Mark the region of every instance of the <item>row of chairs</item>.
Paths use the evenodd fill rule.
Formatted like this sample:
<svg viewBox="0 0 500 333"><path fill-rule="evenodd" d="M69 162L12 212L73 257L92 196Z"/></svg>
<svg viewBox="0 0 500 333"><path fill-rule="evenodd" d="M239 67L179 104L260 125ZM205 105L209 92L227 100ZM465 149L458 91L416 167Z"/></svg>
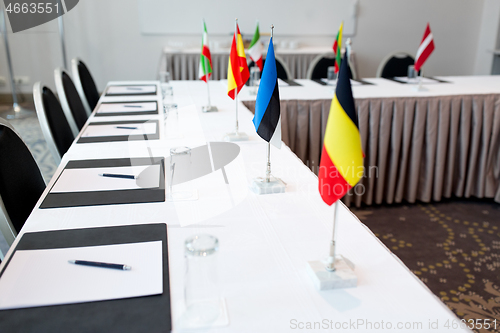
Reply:
<svg viewBox="0 0 500 333"><path fill-rule="evenodd" d="M80 59L72 59L72 66L74 82L64 69L56 69L54 73L58 99L50 89L39 82L34 85L33 93L36 111L42 130L50 151L59 165L61 157L69 148L95 107L100 96L94 81L86 65ZM4 157L0 159L0 214L0 231L10 245L21 229L45 189L46 185L35 159L22 139L12 126L5 120L0 117L0 156Z"/></svg>
<svg viewBox="0 0 500 333"><path fill-rule="evenodd" d="M397 51L389 54L382 60L377 70L376 77L389 78L400 76L407 76L408 65L409 66L414 64L414 58L406 52L401 51ZM331 51L318 56L310 63L306 78L308 79L315 80L328 77L327 76L328 67L335 65L335 55ZM283 80L288 80L292 78L288 67L282 58L276 55L277 77ZM351 75L353 79L357 79L357 74L354 67L350 62ZM255 66L255 62L251 61L249 67Z"/></svg>
<svg viewBox="0 0 500 333"><path fill-rule="evenodd" d="M65 154L84 125L98 101L99 95L96 85L86 65L80 59L74 58L71 63L74 82L66 71L60 68L55 70L54 74L56 89L59 99L55 95L49 88L38 82L34 85L33 92L35 107L43 134L51 153L58 165L61 161L61 157Z"/></svg>
<svg viewBox="0 0 500 333"><path fill-rule="evenodd" d="M312 80L324 78L327 78L328 67L334 66L335 62L335 56L333 52L328 52L323 54L318 55L311 63L308 70L306 78ZM287 65L283 59L277 55L275 55L276 62L277 78L284 80L291 80L292 76L290 71ZM250 68L256 66L254 62L251 60L248 66ZM353 78L355 78L355 73L353 73ZM265 63L265 59L263 59L263 63ZM352 72L352 65L351 68L351 72Z"/></svg>

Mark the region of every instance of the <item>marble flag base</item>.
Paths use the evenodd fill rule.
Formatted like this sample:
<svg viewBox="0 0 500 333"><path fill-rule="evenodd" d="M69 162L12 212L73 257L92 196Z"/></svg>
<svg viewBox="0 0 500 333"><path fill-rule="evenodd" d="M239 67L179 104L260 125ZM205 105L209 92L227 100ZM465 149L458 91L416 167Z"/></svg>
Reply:
<svg viewBox="0 0 500 333"><path fill-rule="evenodd" d="M211 112L218 112L218 108L215 106L202 106L202 112L206 113Z"/></svg>
<svg viewBox="0 0 500 333"><path fill-rule="evenodd" d="M307 270L313 281L317 289L320 290L339 289L355 287L357 286L357 277L354 272L354 264L347 259L341 256L336 258L335 265L336 270L332 272L326 270L326 261L309 261L307 265Z"/></svg>
<svg viewBox="0 0 500 333"><path fill-rule="evenodd" d="M230 132L232 133L227 133L223 138L224 141L234 142L235 141L247 141L249 138L247 134L243 132Z"/></svg>
<svg viewBox="0 0 500 333"><path fill-rule="evenodd" d="M265 178L260 177L253 180L251 186L251 190L255 193L260 195L265 194L284 193L286 189L286 185L280 178L271 177L269 182L266 182Z"/></svg>

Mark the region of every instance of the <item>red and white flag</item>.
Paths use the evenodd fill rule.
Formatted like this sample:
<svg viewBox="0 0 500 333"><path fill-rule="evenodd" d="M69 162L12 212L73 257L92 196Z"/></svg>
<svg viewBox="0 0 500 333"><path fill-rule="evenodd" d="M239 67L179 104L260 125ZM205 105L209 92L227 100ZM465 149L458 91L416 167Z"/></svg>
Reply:
<svg viewBox="0 0 500 333"><path fill-rule="evenodd" d="M428 23L423 37L420 45L417 51L415 63L414 67L415 71L419 71L427 59L434 50L435 46L434 45L433 36L431 32L429 23Z"/></svg>

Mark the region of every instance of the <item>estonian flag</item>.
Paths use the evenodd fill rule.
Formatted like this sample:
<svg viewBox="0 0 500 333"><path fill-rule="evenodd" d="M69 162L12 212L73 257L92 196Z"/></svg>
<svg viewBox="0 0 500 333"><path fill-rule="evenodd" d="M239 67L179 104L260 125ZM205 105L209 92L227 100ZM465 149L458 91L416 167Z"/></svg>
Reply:
<svg viewBox="0 0 500 333"><path fill-rule="evenodd" d="M364 174L363 155L362 147L354 101L351 88L347 54L341 62L339 75L327 122L322 153L318 175L319 183L319 191L324 202L330 205L345 195L349 189L355 186Z"/></svg>
<svg viewBox="0 0 500 333"><path fill-rule="evenodd" d="M278 148L281 148L281 128L280 105L276 64L272 38L270 38L269 46L259 87L256 101L255 114L253 121L256 130L260 137L269 142Z"/></svg>

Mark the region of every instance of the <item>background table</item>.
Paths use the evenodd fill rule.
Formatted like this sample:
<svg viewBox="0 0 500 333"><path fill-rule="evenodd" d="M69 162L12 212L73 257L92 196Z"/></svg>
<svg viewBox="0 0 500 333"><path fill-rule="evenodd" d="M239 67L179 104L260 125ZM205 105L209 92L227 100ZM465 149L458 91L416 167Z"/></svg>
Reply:
<svg viewBox="0 0 500 333"><path fill-rule="evenodd" d="M176 50L166 47L163 51L160 61L159 70L163 70L168 69L172 74L173 80L194 80L198 79L198 72L200 52L200 48L192 48L181 50ZM287 65L293 78L302 79L306 78L307 71L312 60L320 54L333 51L328 47L302 47L294 50L288 49L282 49L278 46L276 49L276 53ZM215 49L211 50L213 69L213 80L226 79L229 55L229 48L227 49ZM247 60L250 58L247 53Z"/></svg>
<svg viewBox="0 0 500 333"><path fill-rule="evenodd" d="M414 91L412 86L384 79L366 79L371 85L353 86L365 159L365 176L355 188L343 199L347 204L354 203L357 207L362 203L369 204L391 203L439 200L453 196L464 197L493 198L500 203L500 76L483 76L479 77L440 77L450 83L429 84L424 86L428 91ZM323 138L334 88L307 80L298 80L302 87L280 87L283 140L302 161L317 173L320 159ZM242 90L241 98L250 109L254 109L255 97L248 94L248 90Z"/></svg>
<svg viewBox="0 0 500 333"><path fill-rule="evenodd" d="M181 146L197 147L212 141L219 141L225 132L233 130L235 121L234 101L227 97L225 86L220 82L210 82L211 100L220 110L215 113L201 113L201 107L208 101L203 81L173 82L174 100L179 106L179 128L183 137L168 139L168 133L161 129L160 140L82 144L74 143L65 155L53 178L20 233L53 230L165 222L168 226L170 281L174 332L179 332L179 321L183 312L184 240L195 233L210 233L220 240L218 267L221 294L227 302L230 326L210 329L210 332L281 332L294 331L293 325L326 322L333 327L324 331L335 331L335 325L343 326L368 321L373 325L390 322L392 326L420 323L422 332L436 332L428 327L430 321L439 321L440 329L445 324L458 320L449 309L418 280L345 206L341 205L338 224L338 251L356 264L356 273L359 280L357 288L317 292L306 270L307 261L325 258L328 252L333 212L331 208L323 203L317 190L317 177L285 146L271 151L273 174L288 183L286 193L260 196L251 193L247 187L254 178L265 174L267 153L266 144L255 132L252 122L252 113L239 103L240 129L250 135L249 141L239 143L240 153L232 170L241 176L236 178L228 172L229 184L238 184L241 193L237 195L234 190L218 193L213 190L213 181L224 184L221 172L193 180L189 185L199 190L199 201L170 202L44 209L38 208L68 161L79 159L147 157L151 155L168 157L170 147ZM117 97L101 97L101 101L151 100L146 96L141 98ZM213 209L224 205L222 199L232 198L221 213L213 215ZM111 117L97 117L93 114L88 122L109 121ZM144 119L162 120L164 115L150 116ZM127 120L133 116L116 116L113 120ZM162 107L162 99L158 95L157 101ZM467 330L445 330L455 332Z"/></svg>

